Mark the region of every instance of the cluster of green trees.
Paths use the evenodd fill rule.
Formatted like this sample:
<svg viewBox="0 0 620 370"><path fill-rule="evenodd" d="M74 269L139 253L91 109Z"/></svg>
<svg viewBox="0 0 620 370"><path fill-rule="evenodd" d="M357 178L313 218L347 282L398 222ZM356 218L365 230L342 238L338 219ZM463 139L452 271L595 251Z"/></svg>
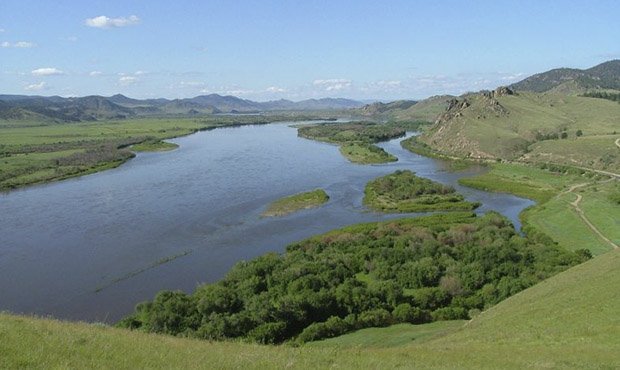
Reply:
<svg viewBox="0 0 620 370"><path fill-rule="evenodd" d="M370 208L381 211L412 212L418 212L438 210L470 210L478 207L479 203L466 202L461 194L457 193L453 187L444 185L425 178L418 177L410 170L399 170L391 174L373 180L366 184L364 202Z"/></svg>
<svg viewBox="0 0 620 370"><path fill-rule="evenodd" d="M468 211L419 218L355 225L290 245L284 254L270 253L246 262L240 262L219 282L200 286L193 294L168 291L160 292L153 301L138 304L134 314L122 320L118 326L148 331L216 340L234 338L261 343L304 342L335 336L357 329L405 322L414 323L467 318L472 310L482 310L534 284L579 262L584 258L548 243L520 236L507 219L496 213L477 218Z"/></svg>
<svg viewBox="0 0 620 370"><path fill-rule="evenodd" d="M583 94L584 97L588 97L599 98L613 101L620 102L620 92L613 92L596 91L592 92L587 92Z"/></svg>
<svg viewBox="0 0 620 370"><path fill-rule="evenodd" d="M399 126L392 124L381 124L365 122L354 122L352 123L327 123L309 126L303 126L298 129L298 136L306 138L321 141L341 144L354 142L373 143L384 141L403 136L406 134L406 130Z"/></svg>

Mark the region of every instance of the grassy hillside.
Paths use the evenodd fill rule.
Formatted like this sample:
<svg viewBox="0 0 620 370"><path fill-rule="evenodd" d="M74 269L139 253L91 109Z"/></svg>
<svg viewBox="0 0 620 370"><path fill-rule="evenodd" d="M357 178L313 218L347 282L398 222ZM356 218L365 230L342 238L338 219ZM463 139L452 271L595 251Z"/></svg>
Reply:
<svg viewBox="0 0 620 370"><path fill-rule="evenodd" d="M439 151L455 156L473 158L497 158L541 162L550 162L613 171L620 171L620 149L613 144L620 135L620 104L609 100L556 94L539 94L519 91L518 95L488 93L467 95L452 104L449 110L441 116L438 122L418 139Z"/></svg>
<svg viewBox="0 0 620 370"><path fill-rule="evenodd" d="M613 251L564 272L514 296L483 313L454 333L424 341L410 343L390 348L379 348L361 341L359 345L347 348L328 346L324 348L255 345L231 342L209 342L134 332L102 326L0 314L0 368L30 367L63 368L249 368L383 368L406 367L441 368L516 368L533 367L564 368L619 368L620 364L616 349L620 347L620 316L616 315L620 307L620 252ZM354 333L349 335L349 345L356 341ZM394 332L398 328L375 329Z"/></svg>

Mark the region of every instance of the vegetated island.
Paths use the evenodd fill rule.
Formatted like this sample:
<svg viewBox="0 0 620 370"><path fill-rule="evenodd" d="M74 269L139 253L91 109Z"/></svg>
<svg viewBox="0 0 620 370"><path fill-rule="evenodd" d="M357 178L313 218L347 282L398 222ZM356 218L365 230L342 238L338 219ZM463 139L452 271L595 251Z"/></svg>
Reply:
<svg viewBox="0 0 620 370"><path fill-rule="evenodd" d="M355 122L351 123L326 123L315 125L298 127L298 136L309 139L341 145L340 150L341 154L347 158L350 162L361 164L376 164L396 161L398 159L373 143L384 141L403 136L406 134L406 130L402 127L392 124L381 124L366 122Z"/></svg>
<svg viewBox="0 0 620 370"><path fill-rule="evenodd" d="M383 149L374 145L360 142L361 143L355 143L345 144L340 147L340 153L353 163L366 164L377 164L381 163L394 162L398 160L398 158L388 153Z"/></svg>
<svg viewBox="0 0 620 370"><path fill-rule="evenodd" d="M419 177L409 170L399 170L391 174L376 179L369 182L365 189L364 204L373 210L385 212L401 212L405 213L412 212L466 210L472 210L480 206L480 203L465 201L463 196L455 191L453 187L443 185L428 179Z"/></svg>
<svg viewBox="0 0 620 370"><path fill-rule="evenodd" d="M154 139L150 139L145 141L141 143L135 144L130 147L132 150L140 152L155 152L168 151L173 150L179 147L178 144L163 141Z"/></svg>
<svg viewBox="0 0 620 370"><path fill-rule="evenodd" d="M317 189L312 191L300 193L282 198L270 204L268 208L262 213L262 217L270 217L283 216L305 209L318 207L329 200L328 194L322 189Z"/></svg>
<svg viewBox="0 0 620 370"><path fill-rule="evenodd" d="M506 218L493 212L477 218L472 212L454 212L423 217L355 225L289 245L284 254L269 253L251 260L237 263L220 282L199 286L192 295L179 291L162 291L152 301L139 304L134 313L121 321L119 327L213 340L238 339L261 343L303 343L336 336L367 327L381 327L399 323L425 323L433 321L465 319L544 279L583 261L587 257L563 249L543 238L520 236Z"/></svg>

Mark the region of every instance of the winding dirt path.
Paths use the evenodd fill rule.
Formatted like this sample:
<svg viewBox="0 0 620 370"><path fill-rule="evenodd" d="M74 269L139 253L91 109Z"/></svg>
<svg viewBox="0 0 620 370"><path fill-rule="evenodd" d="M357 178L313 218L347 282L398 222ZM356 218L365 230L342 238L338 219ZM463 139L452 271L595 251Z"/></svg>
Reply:
<svg viewBox="0 0 620 370"><path fill-rule="evenodd" d="M589 185L589 183L584 183L571 186L568 190L562 193L563 194L570 193L575 194L577 198L572 202L570 203L574 208L578 215L587 226L597 235L603 240L610 245L615 249L619 249L620 247L608 238L597 229L588 219L583 211L580 207L579 204L583 198L581 194L574 193L574 190ZM617 145L620 145L620 138L616 142Z"/></svg>

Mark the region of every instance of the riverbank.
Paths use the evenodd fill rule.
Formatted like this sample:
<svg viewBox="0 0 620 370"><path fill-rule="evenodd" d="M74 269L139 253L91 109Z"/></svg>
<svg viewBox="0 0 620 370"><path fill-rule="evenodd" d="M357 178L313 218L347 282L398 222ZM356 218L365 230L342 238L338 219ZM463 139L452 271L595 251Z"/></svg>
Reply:
<svg viewBox="0 0 620 370"><path fill-rule="evenodd" d="M161 141L188 135L201 131L225 127L262 124L274 122L307 120L311 117L247 115L240 116L209 116L198 118L181 118L175 119L165 118L135 119L99 122L43 124L39 125L32 123L22 125L0 125L0 191L7 191L35 184L47 183L90 174L117 167L135 156L130 150L143 151L158 151L174 149L172 143L165 144Z"/></svg>

